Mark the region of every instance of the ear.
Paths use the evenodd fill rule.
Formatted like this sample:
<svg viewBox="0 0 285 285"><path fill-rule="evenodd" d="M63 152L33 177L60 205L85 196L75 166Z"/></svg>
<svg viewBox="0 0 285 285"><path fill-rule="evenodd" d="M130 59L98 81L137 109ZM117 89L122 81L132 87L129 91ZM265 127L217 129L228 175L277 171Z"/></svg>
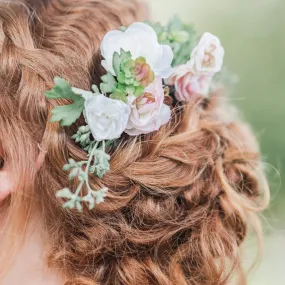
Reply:
<svg viewBox="0 0 285 285"><path fill-rule="evenodd" d="M13 188L12 181L10 177L8 171L0 170L0 202L4 200L11 192Z"/></svg>
<svg viewBox="0 0 285 285"><path fill-rule="evenodd" d="M39 145L39 149L40 151L36 160L35 164L36 172L38 172L42 166L45 160L45 156L47 152L43 150L42 149Z"/></svg>
<svg viewBox="0 0 285 285"><path fill-rule="evenodd" d="M13 182L8 168L7 170L4 165L4 169L0 169L0 202L2 201L10 195L14 190ZM40 169L43 163L44 163L45 157L46 152L41 150L36 160L35 165L36 172L38 172Z"/></svg>

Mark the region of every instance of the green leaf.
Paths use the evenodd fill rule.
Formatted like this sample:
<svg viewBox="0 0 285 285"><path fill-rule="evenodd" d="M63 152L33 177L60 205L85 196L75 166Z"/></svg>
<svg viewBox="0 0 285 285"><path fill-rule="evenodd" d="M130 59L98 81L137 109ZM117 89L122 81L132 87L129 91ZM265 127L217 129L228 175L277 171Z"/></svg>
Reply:
<svg viewBox="0 0 285 285"><path fill-rule="evenodd" d="M138 97L139 96L144 92L144 87L143 86L139 86L137 87L136 88L134 94L134 96Z"/></svg>
<svg viewBox="0 0 285 285"><path fill-rule="evenodd" d="M73 166L69 164L65 164L62 169L64 170L62 171L68 171L72 169L73 167Z"/></svg>
<svg viewBox="0 0 285 285"><path fill-rule="evenodd" d="M89 125L85 125L87 126L82 126L78 128L78 131L81 133L87 133L91 130L90 129Z"/></svg>
<svg viewBox="0 0 285 285"><path fill-rule="evenodd" d="M55 77L54 81L55 85L52 89L46 92L45 95L48 99L71 99L74 103L69 105L63 106L58 106L53 109L52 112L53 115L50 122L60 122L61 126L70 126L80 117L82 112L84 108L84 101L85 101L82 97L77 95L73 92L71 87L68 82L61 78Z"/></svg>
<svg viewBox="0 0 285 285"><path fill-rule="evenodd" d="M79 173L80 170L77 168L73 168L73 169L70 173L68 179L71 180L72 180L76 177L78 177Z"/></svg>
<svg viewBox="0 0 285 285"><path fill-rule="evenodd" d="M95 200L93 196L92 197L91 193L87 195L82 198L82 201L85 202L89 203L89 210L92 210L95 206Z"/></svg>
<svg viewBox="0 0 285 285"><path fill-rule="evenodd" d="M76 207L76 208L78 212L82 212L83 208L83 207L80 201L76 201L76 205L75 203Z"/></svg>
<svg viewBox="0 0 285 285"><path fill-rule="evenodd" d="M89 133L82 134L80 138L80 143L85 146L90 143L90 136L91 132L87 132Z"/></svg>
<svg viewBox="0 0 285 285"><path fill-rule="evenodd" d="M58 99L62 98L69 99L73 100L74 102L80 97L78 96L73 92L71 87L67 81L59 77L55 77L54 80L55 85L54 86L52 89L46 92L45 91L45 96L50 99Z"/></svg>
<svg viewBox="0 0 285 285"><path fill-rule="evenodd" d="M189 36L187 32L185 31L180 31L176 33L174 33L175 42L176 41L180 43L184 43L188 41L189 40Z"/></svg>
<svg viewBox="0 0 285 285"><path fill-rule="evenodd" d="M121 84L125 84L126 76L125 78L125 73L123 72L119 72L118 76L117 77L119 83Z"/></svg>
<svg viewBox="0 0 285 285"><path fill-rule="evenodd" d="M95 195L96 200L96 204L100 204L100 203L104 202L105 199L103 198L107 197L108 188L105 187L101 189L96 192L93 192L94 197Z"/></svg>
<svg viewBox="0 0 285 285"><path fill-rule="evenodd" d="M94 97L95 94L90 91L88 91L81 89L73 87L72 90L75 94L79 95L85 99L86 100L90 98Z"/></svg>
<svg viewBox="0 0 285 285"><path fill-rule="evenodd" d="M126 92L127 85L125 84L121 84L119 83L116 89L117 90L119 90L125 93L126 93L125 90Z"/></svg>
<svg viewBox="0 0 285 285"><path fill-rule="evenodd" d="M125 83L128 87L128 85L134 85L135 83L135 79L133 78L127 78L125 79Z"/></svg>
<svg viewBox="0 0 285 285"><path fill-rule="evenodd" d="M121 61L120 60L120 56L118 52L115 52L113 56L113 68L115 72L116 76L119 76L120 72L120 65Z"/></svg>
<svg viewBox="0 0 285 285"><path fill-rule="evenodd" d="M101 92L105 93L104 94L113 92L115 89L117 85L117 82L113 75L109 72L107 74L101 77L102 83L100 85Z"/></svg>
<svg viewBox="0 0 285 285"><path fill-rule="evenodd" d="M131 85L130 85L126 87L126 90L127 94L132 95L133 95L136 89L135 86Z"/></svg>
<svg viewBox="0 0 285 285"><path fill-rule="evenodd" d="M132 72L136 65L136 62L133 60L131 59L127 59L121 62L121 69L125 74L126 77L129 78L133 76L133 72Z"/></svg>
<svg viewBox="0 0 285 285"><path fill-rule="evenodd" d="M117 77L119 76L120 72L120 68L122 61L127 60L132 58L132 56L130 52L129 51L127 52L122 49L120 50L120 54L117 52L114 53L113 58L113 68Z"/></svg>
<svg viewBox="0 0 285 285"><path fill-rule="evenodd" d="M110 97L111 99L120 100L124 102L125 103L127 103L127 97L126 93L121 90L117 89L110 95Z"/></svg>
<svg viewBox="0 0 285 285"><path fill-rule="evenodd" d="M103 178L103 177L106 173L110 171L110 162L109 164L110 156L103 150L99 149L94 152L94 165L95 167L93 173L99 177L99 178Z"/></svg>
<svg viewBox="0 0 285 285"><path fill-rule="evenodd" d="M160 44L169 45L172 49L174 54L174 58L172 64L173 68L174 67L181 64L185 64L189 60L191 52L197 43L196 32L192 24L186 24L181 21L178 16L172 18L166 26L162 26L161 24L157 23L145 22L149 25L155 29Z"/></svg>
<svg viewBox="0 0 285 285"><path fill-rule="evenodd" d="M73 193L71 192L69 188L66 188L62 189L58 191L57 190L56 197L62 198L66 198L71 199L73 197Z"/></svg>
<svg viewBox="0 0 285 285"><path fill-rule="evenodd" d="M69 126L73 124L81 115L84 108L84 101L85 100L80 97L82 101L81 100L73 104L68 105L64 106L58 106L53 109L52 112L53 115L50 121L53 122L60 122L61 127L62 126Z"/></svg>
<svg viewBox="0 0 285 285"><path fill-rule="evenodd" d="M93 86L91 87L95 95L99 95L100 94L99 87L98 89L97 85L93 84L95 85L91 85Z"/></svg>
<svg viewBox="0 0 285 285"><path fill-rule="evenodd" d="M132 57L131 52L129 51L125 51L125 50L121 48L120 51L120 57L121 61L129 59L133 58Z"/></svg>

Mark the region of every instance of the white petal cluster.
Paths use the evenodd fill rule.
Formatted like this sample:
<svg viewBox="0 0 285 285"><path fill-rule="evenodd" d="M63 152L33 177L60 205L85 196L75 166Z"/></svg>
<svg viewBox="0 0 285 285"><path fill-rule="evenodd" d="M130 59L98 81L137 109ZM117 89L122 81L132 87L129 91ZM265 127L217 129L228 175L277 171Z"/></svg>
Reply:
<svg viewBox="0 0 285 285"><path fill-rule="evenodd" d="M198 44L191 53L190 60L185 64L176 66L173 73L166 81L167 84L175 86L175 96L178 101L184 101L188 102L194 100L198 97L207 97L209 92L213 77L217 72L221 71L224 57L224 50L219 39L210 33L205 33Z"/></svg>
<svg viewBox="0 0 285 285"><path fill-rule="evenodd" d="M156 77L155 81L146 88L144 94L137 98L133 96L129 96L129 103L131 110L131 114L128 122L127 129L124 131L130 135L136 135L145 134L153 132L157 130L163 125L167 123L170 119L171 115L170 107L164 104L164 92L162 84L162 80L160 77Z"/></svg>
<svg viewBox="0 0 285 285"><path fill-rule="evenodd" d="M119 138L126 128L129 119L130 113L130 107L126 104L119 100L115 100L108 98L101 94L100 95L96 95L90 98L85 101L85 116L88 124L91 130L92 134L96 141L110 140L114 139Z"/></svg>
<svg viewBox="0 0 285 285"><path fill-rule="evenodd" d="M128 27L125 31L114 30L107 33L104 38L101 44L101 54L103 57L102 66L108 71L115 75L113 67L113 56L115 52L120 53L121 48L122 49L127 52L131 52L132 58L135 59L139 57L144 57L154 73L164 78L166 78L170 76L172 72L171 64L173 59L173 52L169 45L159 45L157 35L153 28L144 23L137 22Z"/></svg>
<svg viewBox="0 0 285 285"><path fill-rule="evenodd" d="M224 54L225 52L218 37L212 34L207 32L202 37L199 43L192 52L190 62L189 60L188 65L196 71L200 73L209 73L213 74L219 72L221 69L223 64Z"/></svg>
<svg viewBox="0 0 285 285"><path fill-rule="evenodd" d="M156 76L155 81L146 87L142 95L138 97L129 94L127 104L122 101L111 99L101 94L90 97L88 92L85 97L85 115L87 122L90 127L92 134L97 141L108 140L119 138L123 132L134 135L146 134L157 130L170 120L171 112L170 108L164 104L164 90L162 84L162 78L167 78L172 74L173 70L171 66L173 59L173 52L169 45L160 45L156 34L153 28L146 24L142 23L134 23L124 31L117 30L108 32L105 36L101 44L101 53L103 57L102 66L115 77L115 72L113 68L113 57L116 52L120 53L122 49L126 52L130 52L133 60L140 57L144 58Z"/></svg>
<svg viewBox="0 0 285 285"><path fill-rule="evenodd" d="M162 82L161 78L156 78L155 82L150 85L142 95L137 98L131 95L127 104L119 100L115 100L108 98L102 94L93 96L85 101L85 116L93 136L96 141L110 140L119 138L122 134L124 132L132 136L151 133L157 130L169 121L171 116L171 111L169 107L163 103L164 99L164 92L162 86Z"/></svg>

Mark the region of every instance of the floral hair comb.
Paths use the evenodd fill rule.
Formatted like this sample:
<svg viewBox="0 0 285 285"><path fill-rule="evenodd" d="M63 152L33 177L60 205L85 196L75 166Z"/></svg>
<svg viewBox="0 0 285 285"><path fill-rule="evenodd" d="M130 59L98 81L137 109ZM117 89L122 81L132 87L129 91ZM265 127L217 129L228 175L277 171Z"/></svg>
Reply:
<svg viewBox="0 0 285 285"><path fill-rule="evenodd" d="M69 172L69 180L78 179L78 186L74 192L67 188L62 189L57 192L57 197L65 199L64 208L83 210L83 203L87 203L92 210L96 204L102 203L107 195L108 188L97 190L92 189L89 183L89 176L94 175L101 178L110 170L110 157L105 150L125 133L131 136L146 134L159 130L161 126L167 124L171 117L171 108L163 102L168 94L169 86L175 86L174 95L177 101L190 101L197 95L204 96L208 95L212 80L214 75L222 69L224 51L218 38L209 33L205 34L195 48L196 35L191 25L184 25L178 18L174 18L165 28L161 24L141 23L135 23L127 28L123 27L119 30L111 31L106 34L101 44L102 65L107 73L101 77L102 82L99 87L95 85L92 86L92 92L72 87L64 79L56 77L54 80L55 86L44 94L49 99L57 99L62 98L72 100L73 104L53 107L51 122L59 122L61 126L71 126L83 113L86 125L79 127L77 133L71 136L79 146L88 153L88 160L77 162L70 158L67 164L62 169ZM86 195L81 194L84 184L88 190Z"/></svg>

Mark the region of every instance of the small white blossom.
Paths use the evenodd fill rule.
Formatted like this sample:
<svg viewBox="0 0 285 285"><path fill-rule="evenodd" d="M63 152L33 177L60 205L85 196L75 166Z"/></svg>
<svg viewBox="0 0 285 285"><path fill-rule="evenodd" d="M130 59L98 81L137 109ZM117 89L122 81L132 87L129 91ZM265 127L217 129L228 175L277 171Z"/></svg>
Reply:
<svg viewBox="0 0 285 285"><path fill-rule="evenodd" d="M205 33L202 37L199 43L192 52L190 61L187 63L190 67L195 69L197 72L206 73L211 73L213 74L218 72L222 69L224 55L225 51L221 44L220 40L217 37L210 33Z"/></svg>
<svg viewBox="0 0 285 285"><path fill-rule="evenodd" d="M101 94L88 98L85 102L85 116L88 124L91 130L92 134L96 141L109 140L119 138L126 128L128 121L130 113L130 107L126 104L119 100L115 100L108 98Z"/></svg>
<svg viewBox="0 0 285 285"><path fill-rule="evenodd" d="M122 49L127 52L131 52L132 58L135 59L139 57L144 57L154 73L164 78L166 78L170 76L172 72L171 64L173 59L173 52L170 46L159 44L156 33L153 28L146 24L138 22L139 23L134 23L124 31L114 30L107 33L104 38L101 44L101 53L104 58L102 65L105 69L115 75L112 63L113 63L113 56L115 52L120 53L121 48Z"/></svg>

